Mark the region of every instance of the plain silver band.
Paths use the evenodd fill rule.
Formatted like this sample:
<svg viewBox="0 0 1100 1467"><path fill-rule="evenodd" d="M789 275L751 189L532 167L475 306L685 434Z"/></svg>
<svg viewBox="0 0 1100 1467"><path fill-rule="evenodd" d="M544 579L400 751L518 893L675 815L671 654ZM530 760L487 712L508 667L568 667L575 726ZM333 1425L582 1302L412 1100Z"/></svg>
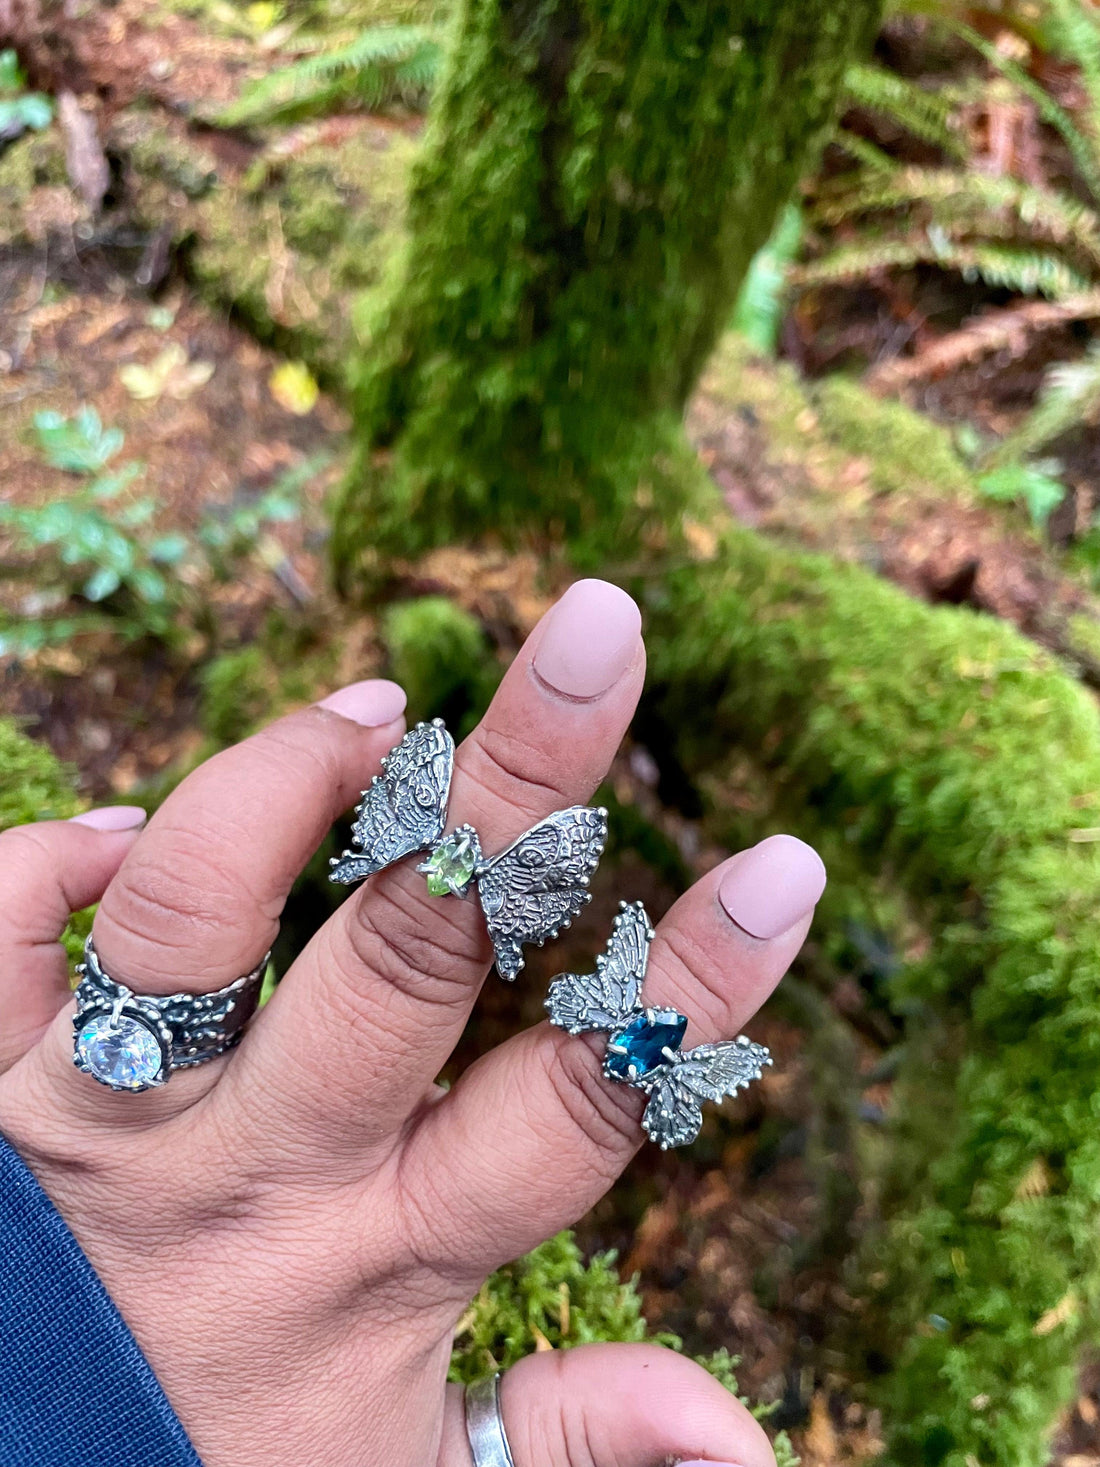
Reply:
<svg viewBox="0 0 1100 1467"><path fill-rule="evenodd" d="M474 1467L515 1467L505 1432L500 1407L500 1373L469 1385L465 1388L465 1416L467 1436L473 1455Z"/></svg>

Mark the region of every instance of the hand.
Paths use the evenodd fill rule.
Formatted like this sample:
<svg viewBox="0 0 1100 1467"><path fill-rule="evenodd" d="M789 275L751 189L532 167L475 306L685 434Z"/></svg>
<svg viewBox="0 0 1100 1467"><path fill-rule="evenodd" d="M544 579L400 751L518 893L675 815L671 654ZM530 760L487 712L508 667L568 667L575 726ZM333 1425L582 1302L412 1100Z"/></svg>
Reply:
<svg viewBox="0 0 1100 1467"><path fill-rule="evenodd" d="M73 1068L70 990L59 935L70 912L102 898L93 929L104 968L142 993L214 990L250 969L271 943L292 881L403 731L404 696L394 684L374 680L348 687L209 760L181 784L144 829L123 829L125 810L17 828L0 836L0 1127L35 1171L110 1290L208 1467L470 1467L459 1391L444 1384L454 1327L487 1274L581 1216L606 1192L641 1143L641 1094L602 1079L599 1042L539 1025L482 1057L447 1094L434 1083L465 1025L493 956L476 902L432 899L410 860L366 882L307 944L237 1050L140 1096L111 1093ZM633 714L645 671L637 608L620 590L583 581L546 615L510 668L483 722L457 751L450 817L474 823L491 852L555 809L592 797ZM657 1347L602 1345L526 1358L503 1381L503 1413L517 1467L644 1467L666 1458L772 1467L768 1440L746 1411L695 1364ZM777 837L713 870L674 905L653 941L645 997L689 1014L688 1044L737 1034L800 949L825 876L816 855L791 837Z"/></svg>

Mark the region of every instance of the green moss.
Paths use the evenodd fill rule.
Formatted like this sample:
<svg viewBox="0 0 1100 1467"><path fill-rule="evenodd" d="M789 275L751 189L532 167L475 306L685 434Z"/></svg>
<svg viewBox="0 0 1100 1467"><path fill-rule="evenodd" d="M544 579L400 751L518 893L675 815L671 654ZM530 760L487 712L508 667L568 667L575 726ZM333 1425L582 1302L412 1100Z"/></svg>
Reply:
<svg viewBox="0 0 1100 1467"><path fill-rule="evenodd" d="M382 636L393 676L407 691L411 718L442 717L458 736L466 734L485 710L502 673L490 651L480 624L475 618L440 595L392 605L383 616Z"/></svg>
<svg viewBox="0 0 1100 1467"><path fill-rule="evenodd" d="M0 719L0 829L44 819L67 818L80 810L81 806L75 794L75 772L62 764L46 746L31 739L11 719Z"/></svg>
<svg viewBox="0 0 1100 1467"><path fill-rule="evenodd" d="M399 130L366 118L334 143L322 128L300 134L292 151L282 148L277 133L241 178L226 168L202 142L151 115L132 111L116 122L111 144L128 159L137 215L160 228L168 220L185 246L184 255L189 272L209 301L235 309L259 338L277 345L288 356L304 358L328 384L341 381L352 347L361 344L355 326L362 312L357 299L376 285L401 236L407 177L417 142Z"/></svg>
<svg viewBox="0 0 1100 1467"><path fill-rule="evenodd" d="M76 771L61 763L45 745L31 739L11 719L0 719L0 830L40 820L69 818L85 807L76 794ZM91 924L92 909L74 915L65 936L65 943L71 959L76 962Z"/></svg>
<svg viewBox="0 0 1100 1467"><path fill-rule="evenodd" d="M880 400L851 379L836 375L820 382L813 392L823 431L832 442L849 453L868 456L874 486L883 492L906 491L918 485L927 485L942 493L968 499L975 494L974 480L954 447L948 430L900 402Z"/></svg>
<svg viewBox="0 0 1100 1467"><path fill-rule="evenodd" d="M257 645L220 654L205 665L200 674L202 693L200 717L203 730L216 746L225 747L243 739L268 717L278 698L278 682L270 655Z"/></svg>
<svg viewBox="0 0 1100 1467"><path fill-rule="evenodd" d="M622 1281L615 1267L615 1254L597 1254L586 1264L571 1232L563 1232L514 1263L502 1268L487 1281L456 1330L449 1379L465 1383L510 1366L537 1349L562 1348L603 1341L636 1342L648 1339L675 1347L680 1343L671 1335L649 1336L635 1280ZM735 1371L737 1361L724 1350L700 1362L733 1394L739 1394ZM797 1461L784 1432L775 1441L778 1467L797 1467ZM755 1407L754 1414L766 1420L770 1408Z"/></svg>
<svg viewBox="0 0 1100 1467"><path fill-rule="evenodd" d="M487 533L541 545L566 542L574 557L624 556L675 531L682 514L693 512L679 429L683 405L752 258L828 123L846 61L874 33L877 3L765 5L755 0L656 7L643 0L546 0L518 9L499 0L466 0L457 15L456 41L429 123L409 198L409 237L371 319L353 394L359 453L339 505L333 551L346 583L369 576L379 550L407 551Z"/></svg>
<svg viewBox="0 0 1100 1467"><path fill-rule="evenodd" d="M891 1139L866 1195L881 1198L882 1218L859 1262L860 1327L886 1371L873 1387L890 1437L889 1459L896 1463L1036 1467L1046 1461L1046 1432L1073 1389L1079 1344L1095 1326L1100 1277L1095 1242L1100 1217L1100 908L1100 848L1072 832L1100 827L1100 733L1094 701L1047 655L1005 625L966 611L927 608L857 568L780 550L748 532L729 530L712 562L676 568L642 585L651 651L650 717L658 719L682 768L701 785L719 789L730 749L746 750L774 785L774 814L817 843L838 870L852 872L869 908L877 908L883 873L899 892L898 925L916 914L930 940L883 983L887 1000L907 1037L894 1094Z"/></svg>

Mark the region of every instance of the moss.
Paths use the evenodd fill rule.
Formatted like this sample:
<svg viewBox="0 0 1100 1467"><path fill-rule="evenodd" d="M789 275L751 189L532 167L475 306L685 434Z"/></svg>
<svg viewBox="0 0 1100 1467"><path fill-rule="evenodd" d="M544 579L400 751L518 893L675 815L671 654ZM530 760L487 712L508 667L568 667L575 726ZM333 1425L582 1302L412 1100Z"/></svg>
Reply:
<svg viewBox="0 0 1100 1467"><path fill-rule="evenodd" d="M812 393L824 432L830 441L849 453L868 456L874 487L884 492L905 491L921 483L945 494L969 499L975 492L973 477L957 453L948 429L899 402L879 399L851 379L835 375L819 383Z"/></svg>
<svg viewBox="0 0 1100 1467"><path fill-rule="evenodd" d="M514 541L567 544L576 558L628 554L667 536L690 511L679 426L683 406L749 262L827 125L846 61L874 33L877 3L764 5L757 0L655 7L642 0L548 0L518 8L498 0L466 0L410 190L408 239L370 321L353 394L359 451L338 510L333 552L346 585L369 574L378 550L412 551L489 532Z"/></svg>
<svg viewBox="0 0 1100 1467"><path fill-rule="evenodd" d="M871 908L884 871L904 900L897 921L915 912L932 941L884 980L885 995L907 1038L892 1105L891 1141L867 1195L881 1197L882 1221L859 1261L860 1325L885 1372L873 1387L890 1433L889 1459L897 1463L1037 1467L1046 1460L1046 1434L1059 1408L1072 1394L1078 1348L1095 1323L1100 1277L1094 1240L1100 1216L1100 1025L1100 848L1072 833L1100 825L1100 735L1095 704L1055 661L1005 625L969 612L925 607L859 569L781 550L747 532L729 529L710 562L675 568L644 583L652 667L648 717L659 719L681 766L701 785L717 787L730 749L747 750L774 784L776 816L784 814L842 870L854 871Z"/></svg>
<svg viewBox="0 0 1100 1467"><path fill-rule="evenodd" d="M217 747L225 747L243 739L268 717L279 696L277 680L270 655L256 645L220 654L203 667L200 674L202 693L200 717L203 730Z"/></svg>
<svg viewBox="0 0 1100 1467"><path fill-rule="evenodd" d="M86 806L76 795L76 771L60 762L46 746L31 739L11 719L0 719L0 830L40 820L69 818ZM93 908L74 915L65 934L65 943L72 961L77 961L90 926Z"/></svg>
<svg viewBox="0 0 1100 1467"><path fill-rule="evenodd" d="M565 1231L490 1277L456 1329L450 1372L451 1381L469 1382L508 1367L534 1351L605 1341L636 1342L650 1338L675 1347L679 1343L673 1335L649 1336L635 1280L622 1281L614 1265L614 1254L598 1254L586 1264L571 1233ZM735 1371L737 1361L723 1350L700 1362L734 1394L739 1394ZM784 1433L780 1433L775 1443L778 1467L797 1467L797 1460ZM756 1407L753 1414L766 1419L769 1408Z"/></svg>
<svg viewBox="0 0 1100 1467"><path fill-rule="evenodd" d="M407 690L411 718L442 717L459 737L469 731L487 706L502 672L490 652L481 625L475 618L440 595L392 605L383 618L382 637L393 677Z"/></svg>
<svg viewBox="0 0 1100 1467"><path fill-rule="evenodd" d="M132 111L115 122L111 143L128 160L133 206L140 220L160 228L169 220L183 248L188 271L210 302L235 309L257 336L308 362L327 383L338 384L344 375L361 314L358 298L376 285L400 238L408 172L417 145L413 137L365 118L334 141L323 128L299 129L293 149L282 148L280 135L273 134L243 176L239 177L197 139L153 115Z"/></svg>
<svg viewBox="0 0 1100 1467"><path fill-rule="evenodd" d="M60 763L47 747L31 739L11 719L0 719L0 829L44 819L68 818L82 808L75 794L75 771Z"/></svg>

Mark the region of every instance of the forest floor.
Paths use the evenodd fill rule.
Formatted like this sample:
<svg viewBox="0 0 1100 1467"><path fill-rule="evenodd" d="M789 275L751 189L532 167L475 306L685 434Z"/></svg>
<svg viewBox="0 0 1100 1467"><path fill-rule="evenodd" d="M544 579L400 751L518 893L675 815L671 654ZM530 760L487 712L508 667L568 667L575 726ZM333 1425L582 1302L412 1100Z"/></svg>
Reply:
<svg viewBox="0 0 1100 1467"><path fill-rule="evenodd" d="M86 403L126 435L121 457L145 465L135 491L155 494L157 529L194 536L204 513L243 503L318 453L329 457L303 489L301 515L270 531L280 555L245 558L231 581L206 587L222 645L243 645L272 612L340 625L342 647L332 666L333 682L373 672L381 656L370 630L352 627L327 587L320 510L346 449L347 415L334 395L294 401L279 384L283 357L195 285L185 253L170 251L149 279L150 250L158 249L155 219L139 238L81 237L81 211L64 208L63 189L35 187L34 199L0 197L0 480L7 502L34 506L71 491L71 478L45 464L33 435L33 415L48 408L69 416ZM807 1159L813 1122L801 1032L773 1005L753 1029L778 1057L735 1132L711 1121L697 1150L684 1156L643 1153L625 1185L598 1206L579 1228L585 1246L618 1248L625 1273L638 1272L650 1324L679 1333L694 1352L726 1346L742 1358L741 1384L752 1397L774 1401L808 1467L854 1462L876 1454L881 1424L821 1362L825 1322L851 1308L842 1280L808 1246L823 1222ZM869 563L917 597L966 604L1004 618L1074 660L1084 680L1100 685L1100 662L1071 627L1096 621L1095 589L1022 516L893 462L885 469L838 419L838 406L812 379L842 347L814 352L805 340L792 348L811 381L726 343L691 405L690 431L734 515L762 531ZM91 635L0 666L0 715L16 715L78 770L81 789L93 800L135 797L195 758L203 743L201 680L185 655ZM244 77L261 73L280 49L251 34L234 9L122 0L85 61L94 71L104 132L137 105L183 120L237 95ZM456 591L498 627L501 652L516 644L549 599L528 562L489 553L480 560L422 566L409 589ZM1044 363L1016 363L1009 379L959 377L920 391L918 405L946 419L968 417L987 425L1018 410ZM610 781L619 800L636 805L668 835L691 870L701 872L721 858L681 816L657 808L646 750L634 746L621 755ZM658 915L674 896L648 869L603 872L596 900L552 956L556 967L590 954L624 883ZM1052 1460L1062 1467L1100 1467L1100 1366L1083 1372L1079 1400L1063 1421ZM834 340L873 359L890 336L880 299L835 304ZM514 994L491 988L462 1058L515 1028ZM533 1023L549 960L539 958L526 1000ZM0 603L17 612L27 587L14 579L0 584ZM832 997L839 1010L861 1002L855 983ZM1092 465L1076 466L1082 502L1092 493ZM153 374L135 395L133 367ZM888 1097L867 1091L865 1103L884 1106Z"/></svg>

